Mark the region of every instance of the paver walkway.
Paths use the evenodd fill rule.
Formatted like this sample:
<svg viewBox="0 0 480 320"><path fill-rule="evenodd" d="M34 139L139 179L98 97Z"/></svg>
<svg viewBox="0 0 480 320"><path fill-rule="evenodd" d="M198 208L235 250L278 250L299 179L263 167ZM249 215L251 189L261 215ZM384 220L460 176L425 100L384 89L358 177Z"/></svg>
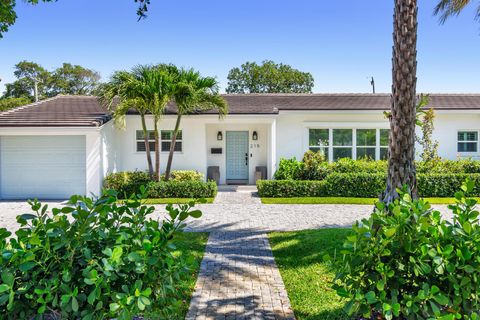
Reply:
<svg viewBox="0 0 480 320"><path fill-rule="evenodd" d="M274 259L266 233L262 231L223 230L211 232L209 238L189 310L186 319L190 320L199 319L295 319L290 304L281 276ZM233 189L227 187L220 190L215 200L215 205L233 205L252 206L261 205L260 199L253 196L255 189L251 187L240 187Z"/></svg>

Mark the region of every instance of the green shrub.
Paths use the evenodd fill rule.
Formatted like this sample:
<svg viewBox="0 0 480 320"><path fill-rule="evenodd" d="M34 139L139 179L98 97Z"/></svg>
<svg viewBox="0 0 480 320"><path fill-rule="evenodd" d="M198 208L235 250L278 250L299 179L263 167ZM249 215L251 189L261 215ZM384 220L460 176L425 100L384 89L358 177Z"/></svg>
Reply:
<svg viewBox="0 0 480 320"><path fill-rule="evenodd" d="M382 173L330 173L324 180L318 181L311 181L289 180L288 182L281 180L272 180L267 182L261 181L257 181L258 192L261 197L348 197L373 198L378 197L385 188L386 178L386 174ZM417 174L417 184L419 196L424 197L453 197L455 193L461 186L463 181L467 178L471 179L475 185L471 195L477 196L480 195L480 174Z"/></svg>
<svg viewBox="0 0 480 320"><path fill-rule="evenodd" d="M121 199L128 197L134 193L139 192L141 186L146 186L151 180L148 173L143 171L127 171L125 172L111 173L105 178L104 183L104 189L110 189L115 190L118 194Z"/></svg>
<svg viewBox="0 0 480 320"><path fill-rule="evenodd" d="M353 227L353 234L347 238L342 250L343 255L335 281L337 294L347 299L346 310L351 316L380 319L480 319L480 279L478 275L480 268L480 228L475 200L465 198L465 191L472 192L475 184L470 180L462 188L463 192L455 193L457 204L449 206L455 216L452 222L441 219L440 212L432 210L429 204L422 200L412 201L405 193L401 201L397 201L386 209L384 204L379 203L370 218L356 223Z"/></svg>
<svg viewBox="0 0 480 320"><path fill-rule="evenodd" d="M329 168L332 173L386 173L388 164L387 161L382 160L374 161L366 159L358 160L353 160L349 158L342 158L335 162L329 163Z"/></svg>
<svg viewBox="0 0 480 320"><path fill-rule="evenodd" d="M274 179L279 180L300 180L302 176L303 168L303 163L299 161L298 162L295 157L290 159L281 158L279 163L278 168L274 175Z"/></svg>
<svg viewBox="0 0 480 320"><path fill-rule="evenodd" d="M216 196L217 190L217 186L215 182L211 181L207 182L199 181L162 181L160 182L152 182L147 186L148 194L149 199L150 198L212 198Z"/></svg>
<svg viewBox="0 0 480 320"><path fill-rule="evenodd" d="M16 237L8 238L12 234L4 228L0 228L0 250L3 257L0 261L0 314L10 319L130 319L153 312L159 319L174 319L184 300L179 291L180 282L191 276L189 269L190 264L173 254L175 236L183 227L188 217L199 218L202 212L192 209L193 203L181 205L177 208L166 206L170 217L162 222L148 217L156 209L141 204L144 195L132 196L128 202L120 205L114 191L108 191L99 199L75 196L70 199L69 205L60 209L52 209L52 217L47 212L47 206L36 202L30 202L33 214L29 213L16 217L21 227L16 233Z"/></svg>
<svg viewBox="0 0 480 320"><path fill-rule="evenodd" d="M13 108L29 104L32 102L30 98L24 97L17 98L12 97L8 98L0 99L0 112L6 111Z"/></svg>
<svg viewBox="0 0 480 320"><path fill-rule="evenodd" d="M431 161L427 162L421 161L416 163L417 173L456 173L460 174L465 173L480 173L480 161L476 160L468 159L462 159L458 160L451 160Z"/></svg>
<svg viewBox="0 0 480 320"><path fill-rule="evenodd" d="M321 180L325 178L328 174L330 170L328 166L328 162L325 161L325 157L323 153L319 152L315 152L308 150L304 155L302 161L303 165L300 176L302 180Z"/></svg>
<svg viewBox="0 0 480 320"><path fill-rule="evenodd" d="M171 180L178 181L203 181L205 176L201 173L197 171L193 170L173 170L171 174Z"/></svg>
<svg viewBox="0 0 480 320"><path fill-rule="evenodd" d="M258 193L260 197L318 197L325 196L325 181L309 181L287 180L258 180L257 185Z"/></svg>

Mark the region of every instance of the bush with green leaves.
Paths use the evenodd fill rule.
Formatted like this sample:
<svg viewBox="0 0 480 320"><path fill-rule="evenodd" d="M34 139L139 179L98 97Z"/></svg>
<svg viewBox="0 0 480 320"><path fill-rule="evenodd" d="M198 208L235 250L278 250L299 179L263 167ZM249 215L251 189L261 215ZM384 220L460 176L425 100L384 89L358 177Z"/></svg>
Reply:
<svg viewBox="0 0 480 320"><path fill-rule="evenodd" d="M368 173L361 172L357 173L330 173L324 180L314 181L290 180L263 180L257 181L258 194L262 197L347 197L374 198L378 197L385 188L386 174L382 173ZM443 174L417 174L417 184L419 196L424 197L453 197L455 193L462 185L463 181L468 178L474 182L474 187L471 194L475 196L480 196L480 174L455 174L445 173Z"/></svg>
<svg viewBox="0 0 480 320"><path fill-rule="evenodd" d="M168 181L152 182L147 185L148 198L197 198L195 199L204 198L214 198L217 193L217 184L213 181L206 182L202 181L173 181Z"/></svg>
<svg viewBox="0 0 480 320"><path fill-rule="evenodd" d="M281 158L277 169L274 175L274 179L279 180L302 180L303 164L294 157L290 159Z"/></svg>
<svg viewBox="0 0 480 320"><path fill-rule="evenodd" d="M155 319L174 319L185 298L178 293L179 282L190 276L190 262L173 254L176 234L184 228L186 219L190 217L199 218L202 212L192 209L194 202L176 207L167 206L168 218L162 222L148 217L155 211L154 207L141 204L145 194L134 195L126 202L119 204L115 191L108 191L99 199L76 196L71 197L69 205L59 209L53 209L49 215L47 206L35 201L30 203L33 212L16 217L21 226L14 237L4 228L0 228L0 247L1 255L0 312L2 318L15 319L122 319L129 320L136 316L155 315Z"/></svg>
<svg viewBox="0 0 480 320"><path fill-rule="evenodd" d="M301 180L321 180L325 178L328 174L330 170L328 166L328 162L326 162L325 155L320 152L316 152L309 150L304 155L302 161L303 165L301 175Z"/></svg>
<svg viewBox="0 0 480 320"><path fill-rule="evenodd" d="M448 206L453 213L453 221L443 219L439 211L433 210L428 202L421 200L411 200L408 193L402 192L401 200L396 201L387 207L382 203L378 203L372 216L353 225L353 232L347 239L341 252L343 256L339 263L334 287L339 295L347 300L346 310L349 315L357 317L395 319L480 319L480 236L479 213L476 209L477 200L465 198L474 188L474 181L468 180L462 187L462 191L455 193L456 204Z"/></svg>
<svg viewBox="0 0 480 320"><path fill-rule="evenodd" d="M195 170L174 170L171 172L171 176L170 180L175 181L204 181L204 175L201 173ZM163 175L162 177L162 181L164 179Z"/></svg>
<svg viewBox="0 0 480 320"><path fill-rule="evenodd" d="M104 181L104 189L110 189L115 190L120 198L127 198L131 195L139 192L141 186L146 186L152 180L147 172L143 171L123 171L125 172L112 173L107 176Z"/></svg>

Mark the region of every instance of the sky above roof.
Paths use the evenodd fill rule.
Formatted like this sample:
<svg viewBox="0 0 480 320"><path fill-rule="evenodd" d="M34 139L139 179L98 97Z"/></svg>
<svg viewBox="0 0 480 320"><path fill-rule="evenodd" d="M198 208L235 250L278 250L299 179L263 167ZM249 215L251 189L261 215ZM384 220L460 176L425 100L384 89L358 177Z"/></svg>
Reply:
<svg viewBox="0 0 480 320"><path fill-rule="evenodd" d="M223 91L227 85L227 74L230 69L247 61L260 61L268 59L289 64L298 69L311 72L315 79L314 92L371 92L369 77L374 76L378 92L389 92L391 84L391 57L393 0L342 0L330 1L308 0L178 0L174 1L152 0L147 19L137 22L136 6L133 0L61 0L57 2L32 6L17 0L18 21L0 41L0 92L4 92L4 84L14 80L13 65L22 60L36 61L49 70L59 66L65 61L97 70L105 81L114 70L127 69L137 64L168 62L187 67L194 67L206 75L217 76ZM419 4L418 69L418 91L430 93L480 92L480 23L474 20L476 0L458 17L451 18L444 26L432 15L436 0L421 0Z"/></svg>

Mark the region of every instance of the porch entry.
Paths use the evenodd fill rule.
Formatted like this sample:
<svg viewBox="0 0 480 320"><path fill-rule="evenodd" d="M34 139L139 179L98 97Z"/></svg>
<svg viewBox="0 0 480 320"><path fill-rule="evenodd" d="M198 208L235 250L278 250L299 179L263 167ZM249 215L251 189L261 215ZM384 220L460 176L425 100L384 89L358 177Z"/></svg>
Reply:
<svg viewBox="0 0 480 320"><path fill-rule="evenodd" d="M227 184L248 184L249 180L249 169L248 171L249 163L249 131L226 131L226 180Z"/></svg>

